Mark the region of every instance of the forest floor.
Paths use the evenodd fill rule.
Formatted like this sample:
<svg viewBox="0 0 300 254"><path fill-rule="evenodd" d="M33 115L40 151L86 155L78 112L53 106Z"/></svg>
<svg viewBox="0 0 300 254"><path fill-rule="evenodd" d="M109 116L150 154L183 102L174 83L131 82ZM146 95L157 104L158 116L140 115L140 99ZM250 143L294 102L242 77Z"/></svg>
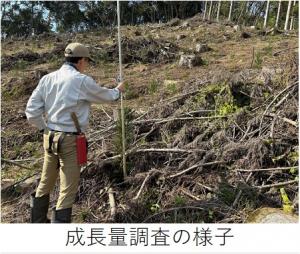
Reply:
<svg viewBox="0 0 300 254"><path fill-rule="evenodd" d="M222 24L202 21L200 15L190 19L162 24L151 24L140 26L125 26L121 27L124 75L128 88L125 94L127 147L127 166L128 176L125 180L122 174L120 134L120 125L118 117L119 103L93 105L90 119L88 165L82 169L80 186L73 210L73 222L128 222L133 223L146 222L191 223L196 222L227 223L244 223L252 212L263 207L278 208L291 211L297 216L298 212L298 36L297 32L266 34L261 31L248 28L236 31L232 24ZM59 68L63 62L63 50L68 43L77 41L88 45L96 61L87 71L99 84L114 88L118 69L117 31L113 29L73 34L46 34L24 39L7 39L2 42L1 69L1 97L2 101L1 150L2 165L1 172L1 222L12 223L29 222L30 215L29 202L30 193L34 191L39 179L43 161L42 136L28 124L24 111L29 97L43 75ZM198 61L190 63L189 67L178 64L187 55L194 55ZM59 190L58 184L51 196L51 205L55 205ZM110 199L113 195L117 207L112 209Z"/></svg>

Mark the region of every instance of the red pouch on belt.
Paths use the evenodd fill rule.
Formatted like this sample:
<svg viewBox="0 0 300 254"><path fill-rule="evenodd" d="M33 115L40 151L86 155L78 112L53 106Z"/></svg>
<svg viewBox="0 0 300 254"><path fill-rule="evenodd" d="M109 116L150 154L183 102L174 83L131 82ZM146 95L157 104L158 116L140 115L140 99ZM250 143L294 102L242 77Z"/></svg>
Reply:
<svg viewBox="0 0 300 254"><path fill-rule="evenodd" d="M86 164L87 162L87 140L84 134L78 134L80 135L76 136L76 140L77 156L77 161L79 166L82 166Z"/></svg>

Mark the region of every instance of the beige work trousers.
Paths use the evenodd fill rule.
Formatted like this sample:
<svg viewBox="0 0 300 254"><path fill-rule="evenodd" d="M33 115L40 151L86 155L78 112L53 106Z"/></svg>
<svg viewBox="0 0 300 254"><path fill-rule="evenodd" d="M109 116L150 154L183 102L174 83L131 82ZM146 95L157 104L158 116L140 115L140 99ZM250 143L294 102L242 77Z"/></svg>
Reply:
<svg viewBox="0 0 300 254"><path fill-rule="evenodd" d="M49 143L49 137L50 133L47 129L44 133L44 161L41 179L36 192L36 197L40 197L44 195L50 194L54 187L59 173L60 179L60 188L58 200L56 206L56 210L59 210L67 208L71 208L75 200L79 183L80 175L80 167L77 163L76 140L76 135L70 134L66 134L58 146L58 141L59 137L63 133L56 132L53 139L52 152L48 153ZM56 149L59 147L59 150Z"/></svg>

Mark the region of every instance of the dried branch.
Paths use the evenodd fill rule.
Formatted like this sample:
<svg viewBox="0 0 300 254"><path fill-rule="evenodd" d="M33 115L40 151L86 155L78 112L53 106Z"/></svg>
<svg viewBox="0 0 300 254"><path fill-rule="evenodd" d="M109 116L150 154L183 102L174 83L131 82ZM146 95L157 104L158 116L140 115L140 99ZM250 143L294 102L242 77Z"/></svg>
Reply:
<svg viewBox="0 0 300 254"><path fill-rule="evenodd" d="M135 153L139 153L156 152L173 153L187 153L202 152L206 150L200 149L188 149L170 148L149 148L147 149L139 149L133 152Z"/></svg>
<svg viewBox="0 0 300 254"><path fill-rule="evenodd" d="M219 164L226 163L223 161L214 161L216 162L201 163L194 165L188 168L173 175L166 177L166 179L171 179L177 177L186 173L198 167L207 166Z"/></svg>
<svg viewBox="0 0 300 254"><path fill-rule="evenodd" d="M162 214L174 211L176 211L184 209L194 209L204 211L207 209L205 208L193 206L184 206L182 207L178 207L167 209L163 211L156 213L146 218L143 222L144 223L157 216Z"/></svg>
<svg viewBox="0 0 300 254"><path fill-rule="evenodd" d="M196 182L196 186L197 185L211 192L216 193L216 191L214 189L203 184L198 182Z"/></svg>
<svg viewBox="0 0 300 254"><path fill-rule="evenodd" d="M294 183L298 183L298 180L292 180L285 182L281 182L273 184L266 185L260 186L252 186L255 188L259 189L263 189L275 187L279 187L289 185Z"/></svg>
<svg viewBox="0 0 300 254"><path fill-rule="evenodd" d="M289 167L282 167L272 168L256 169L236 169L236 171L243 172L254 172L269 171L284 170L289 170L294 168L298 168L298 166L293 166Z"/></svg>
<svg viewBox="0 0 300 254"><path fill-rule="evenodd" d="M289 50L298 49L298 45L297 47L288 48L281 50L278 51L273 53L273 56L277 56L281 53Z"/></svg>
<svg viewBox="0 0 300 254"><path fill-rule="evenodd" d="M255 55L255 49L253 46L252 51L252 59L250 67L251 69L253 66Z"/></svg>
<svg viewBox="0 0 300 254"><path fill-rule="evenodd" d="M285 117L282 117L276 114L272 113L267 113L269 114L265 114L265 116L270 117L276 117L284 121L285 122L286 122L294 126L294 127L298 127L298 126L297 122L289 119Z"/></svg>
<svg viewBox="0 0 300 254"><path fill-rule="evenodd" d="M241 191L240 189L232 205L232 209L233 208L237 205L238 200L239 200L242 193L242 189ZM249 172L251 173L247 176L245 183L247 183L250 179L253 174L253 172Z"/></svg>
<svg viewBox="0 0 300 254"><path fill-rule="evenodd" d="M116 212L116 205L114 196L114 192L112 187L111 186L108 190L109 202L111 210L110 215L112 220L116 219L115 218Z"/></svg>
<svg viewBox="0 0 300 254"><path fill-rule="evenodd" d="M267 106L263 114L262 115L259 127L260 132L259 133L259 137L261 134L261 129L264 116L266 115L269 109L276 100L284 93L290 89L297 84L298 84L298 81L295 82L291 85L287 87L277 94L274 98Z"/></svg>
<svg viewBox="0 0 300 254"><path fill-rule="evenodd" d="M186 190L182 188L179 190L184 194L188 196L197 201L198 201L202 200L197 197L193 195L189 192Z"/></svg>
<svg viewBox="0 0 300 254"><path fill-rule="evenodd" d="M94 136L103 134L107 132L116 128L116 124L115 123L110 126L102 130L93 132L90 134L88 138L89 138L89 142L92 142L100 140L98 139L90 139L92 134L93 136L94 134Z"/></svg>
<svg viewBox="0 0 300 254"><path fill-rule="evenodd" d="M154 123L159 124L168 122L173 121L186 121L201 120L205 120L221 118L227 118L227 116L212 116L208 117L181 117L175 118L177 117L172 118L160 119L149 119L145 120L133 121L134 124Z"/></svg>
<svg viewBox="0 0 300 254"><path fill-rule="evenodd" d="M293 90L292 91L286 94L274 107L274 108L278 108L288 97L292 94Z"/></svg>
<svg viewBox="0 0 300 254"><path fill-rule="evenodd" d="M215 110L209 110L201 109L203 110L192 111L180 114L183 116L187 116L186 115L188 116L192 116L194 114L204 113L208 113L215 112Z"/></svg>
<svg viewBox="0 0 300 254"><path fill-rule="evenodd" d="M2 158L1 157L1 161L4 162L17 166L21 168L28 169L28 170L32 170L32 168L27 167L20 164L14 161Z"/></svg>
<svg viewBox="0 0 300 254"><path fill-rule="evenodd" d="M149 179L151 175L152 172L150 171L147 175L142 184L137 194L133 199L134 200L138 200L139 197L142 192L142 190L143 190L146 183Z"/></svg>
<svg viewBox="0 0 300 254"><path fill-rule="evenodd" d="M248 125L248 126L245 132L244 133L244 134L240 140L240 142L244 140L247 136L249 133L251 126L252 125Z"/></svg>
<svg viewBox="0 0 300 254"><path fill-rule="evenodd" d="M101 106L101 109L109 119L111 122L113 120L111 116L110 118L110 115L105 111L103 106Z"/></svg>
<svg viewBox="0 0 300 254"><path fill-rule="evenodd" d="M41 173L39 172L37 172L33 174L18 181L13 183L14 184L12 184L8 186L3 186L5 187L0 190L3 191L10 189L19 185L25 181ZM1 187L3 187L2 185Z"/></svg>
<svg viewBox="0 0 300 254"><path fill-rule="evenodd" d="M200 89L196 89L196 90L191 91L183 94L177 95L173 97L160 101L160 103L158 104L153 105L150 110L142 114L142 115L135 119L135 121L136 121L142 118L158 107L162 107L163 105L173 103L183 98L188 96L192 96L196 94L200 91ZM207 80L205 81L200 81L198 85L200 86L205 84L209 82Z"/></svg>
<svg viewBox="0 0 300 254"><path fill-rule="evenodd" d="M152 148L144 149L132 148L134 149L128 150L126 152L126 156L131 155L137 153L149 153L153 152L166 153L188 153L201 152L206 150L200 149L186 149L170 148ZM119 154L108 158L101 161L101 163L107 163L115 161L120 159L121 158L121 154Z"/></svg>

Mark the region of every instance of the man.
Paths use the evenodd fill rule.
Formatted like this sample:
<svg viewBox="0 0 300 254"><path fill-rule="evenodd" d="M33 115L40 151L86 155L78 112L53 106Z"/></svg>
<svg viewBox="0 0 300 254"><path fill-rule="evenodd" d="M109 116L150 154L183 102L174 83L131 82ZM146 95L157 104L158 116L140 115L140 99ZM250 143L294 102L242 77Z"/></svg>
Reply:
<svg viewBox="0 0 300 254"><path fill-rule="evenodd" d="M120 97L120 93L124 91L124 83L119 83L117 87L113 89L108 89L100 86L90 77L83 73L91 60L89 50L83 45L79 43L70 43L65 50L65 62L60 69L42 77L38 85L32 94L28 102L25 113L29 122L43 132L44 144L44 163L40 182L36 191L31 197L31 223L44 223L49 222L47 215L49 204L49 195L55 185L59 173L60 177L60 190L58 200L56 206L52 210L51 223L71 223L72 206L76 197L80 174L80 167L77 162L76 139L77 135L79 134L71 117L71 113L75 112L81 129L83 132L87 130L89 113L91 103L99 103L116 100Z"/></svg>

